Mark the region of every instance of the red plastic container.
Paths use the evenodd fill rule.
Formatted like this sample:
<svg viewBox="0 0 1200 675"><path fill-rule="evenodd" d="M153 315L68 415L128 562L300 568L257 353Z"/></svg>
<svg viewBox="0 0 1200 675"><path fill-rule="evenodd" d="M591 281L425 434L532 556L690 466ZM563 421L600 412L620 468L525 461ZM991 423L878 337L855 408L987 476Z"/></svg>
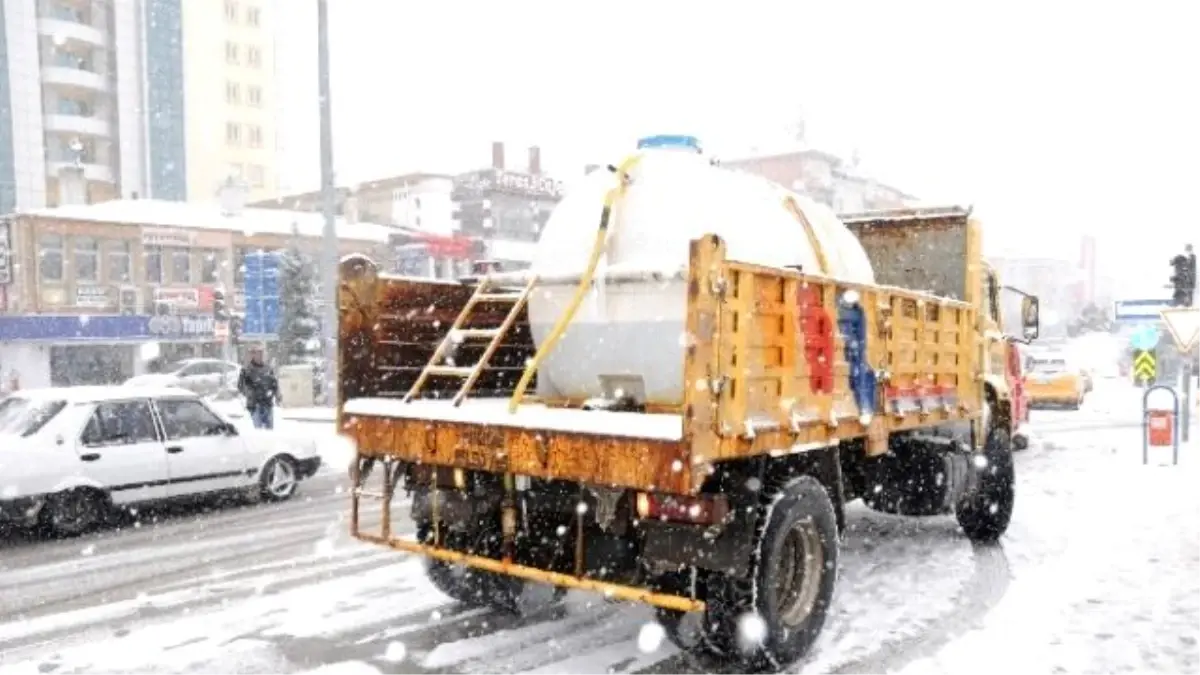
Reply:
<svg viewBox="0 0 1200 675"><path fill-rule="evenodd" d="M1147 415L1147 423L1148 445L1158 447L1172 447L1174 427L1174 412L1169 410L1148 410Z"/></svg>

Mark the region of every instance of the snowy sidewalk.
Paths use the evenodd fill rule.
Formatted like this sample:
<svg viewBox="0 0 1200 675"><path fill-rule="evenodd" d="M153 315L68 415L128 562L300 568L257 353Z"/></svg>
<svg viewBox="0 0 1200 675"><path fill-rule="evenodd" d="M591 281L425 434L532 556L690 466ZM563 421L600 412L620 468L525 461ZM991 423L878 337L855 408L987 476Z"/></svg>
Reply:
<svg viewBox="0 0 1200 675"><path fill-rule="evenodd" d="M324 422L331 423L335 421L336 415L336 409L333 407L310 407L306 408L276 408L277 415L281 418L294 421L309 422Z"/></svg>

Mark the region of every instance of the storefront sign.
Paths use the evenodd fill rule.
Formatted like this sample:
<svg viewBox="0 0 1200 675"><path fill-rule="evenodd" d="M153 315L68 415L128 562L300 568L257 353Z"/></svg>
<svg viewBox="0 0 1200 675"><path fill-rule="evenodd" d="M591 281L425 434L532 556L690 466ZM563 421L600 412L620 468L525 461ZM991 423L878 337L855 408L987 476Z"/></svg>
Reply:
<svg viewBox="0 0 1200 675"><path fill-rule="evenodd" d="M200 305L200 294L198 289L194 288L156 288L154 291L154 299L155 303L168 305L177 309L197 309Z"/></svg>
<svg viewBox="0 0 1200 675"><path fill-rule="evenodd" d="M84 285L77 285L75 291L75 300L74 304L76 307L91 308L107 308L113 305L109 287L104 286Z"/></svg>
<svg viewBox="0 0 1200 675"><path fill-rule="evenodd" d="M211 316L176 316L154 317L143 315L0 315L0 342L80 343L111 343L157 341L212 341L216 323Z"/></svg>
<svg viewBox="0 0 1200 675"><path fill-rule="evenodd" d="M142 228L142 240L143 246L152 247L177 247L188 248L193 245L193 233L185 230L154 228Z"/></svg>
<svg viewBox="0 0 1200 675"><path fill-rule="evenodd" d="M538 197L556 199L560 198L562 193L562 183L547 176L491 169L460 175L454 179L454 192L463 191L477 193L484 193L495 191L510 193L528 197Z"/></svg>
<svg viewBox="0 0 1200 675"><path fill-rule="evenodd" d="M176 337L192 337L213 336L215 332L215 318L210 315L181 316L177 315L150 316L148 323L148 331L151 336L167 338Z"/></svg>
<svg viewBox="0 0 1200 675"><path fill-rule="evenodd" d="M11 229L9 221L0 222L0 286L10 284L12 280L11 257Z"/></svg>

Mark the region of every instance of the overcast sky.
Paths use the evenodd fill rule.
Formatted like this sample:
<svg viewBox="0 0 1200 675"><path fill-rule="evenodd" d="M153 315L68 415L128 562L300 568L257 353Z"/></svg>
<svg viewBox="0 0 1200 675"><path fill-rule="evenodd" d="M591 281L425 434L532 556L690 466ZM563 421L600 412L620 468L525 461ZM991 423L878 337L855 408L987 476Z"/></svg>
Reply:
<svg viewBox="0 0 1200 675"><path fill-rule="evenodd" d="M973 203L985 220L990 251L1077 258L1080 232L1097 233L1102 263L1128 283L1160 287L1168 274L1167 260L1190 238L1200 245L1200 219L1191 204L1200 191L1199 12L1188 2L1047 3L881 2L706 2L399 2L395 0L332 0L334 134L339 177L351 182L407 170L463 170L486 163L491 139L508 141L510 162L522 162L526 144L538 143L548 170L574 176L586 162L617 160L641 134L694 133L719 157L785 145L797 118L804 115L812 143L846 155L858 147L866 170L930 201ZM297 165L315 163L315 141L296 150Z"/></svg>

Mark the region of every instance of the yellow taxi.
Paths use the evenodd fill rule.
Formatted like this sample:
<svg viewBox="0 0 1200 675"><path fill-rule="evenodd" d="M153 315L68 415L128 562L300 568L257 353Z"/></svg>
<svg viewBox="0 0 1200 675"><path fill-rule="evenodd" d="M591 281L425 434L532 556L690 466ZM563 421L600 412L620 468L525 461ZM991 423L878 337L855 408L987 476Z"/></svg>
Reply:
<svg viewBox="0 0 1200 675"><path fill-rule="evenodd" d="M1024 383L1030 407L1065 406L1079 410L1090 387L1089 379L1083 371L1061 355L1035 355L1028 358Z"/></svg>

